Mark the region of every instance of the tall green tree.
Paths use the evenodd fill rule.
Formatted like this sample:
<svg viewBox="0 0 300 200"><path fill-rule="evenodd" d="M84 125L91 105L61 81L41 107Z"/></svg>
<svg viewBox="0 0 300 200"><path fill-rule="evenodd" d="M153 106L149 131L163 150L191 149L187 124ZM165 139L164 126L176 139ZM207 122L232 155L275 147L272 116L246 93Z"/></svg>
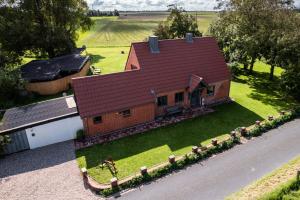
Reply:
<svg viewBox="0 0 300 200"><path fill-rule="evenodd" d="M264 19L262 27L267 37L264 38L264 42L262 44L261 53L262 57L266 60L266 63L270 65L270 79L272 80L274 76L274 71L276 66L280 66L284 68L289 64L286 61L287 57L283 56L282 52L286 51L287 45L286 41L283 39L288 35L295 33L295 31L300 30L297 28L297 24L300 25L299 23L295 23L298 17L294 9L293 1L265 0L264 3L266 8L264 12L267 14ZM299 57L300 53L296 56ZM293 49L294 52L297 49Z"/></svg>
<svg viewBox="0 0 300 200"><path fill-rule="evenodd" d="M216 37L231 61L237 61L244 64L245 68L250 67L250 72L252 72L255 61L263 56L272 67L270 71L270 78L273 78L274 69L280 61L280 57L277 52L281 50L282 46L279 45L280 38L284 35L288 27L287 23L284 23L284 20L290 20L294 12L292 0L231 0L229 1L219 0L219 8L222 9L219 18L212 25L210 29L211 34Z"/></svg>
<svg viewBox="0 0 300 200"><path fill-rule="evenodd" d="M260 30L260 26L263 13L261 13L262 7L260 0L245 0L247 1L239 0L235 0L227 1L219 0L219 9L222 9L217 20L211 25L210 29L210 33L215 36L221 45L227 52L226 52L231 62L239 62L243 64L246 70L250 65L250 72L252 72L254 64L256 59L260 58L260 49L263 38L263 34Z"/></svg>
<svg viewBox="0 0 300 200"><path fill-rule="evenodd" d="M51 57L71 52L76 45L75 42L78 36L78 30L88 30L92 24L91 19L87 16L88 8L87 3L83 0L64 0L60 1L56 0L1 0L0 5L0 17L3 23L0 27L0 42L9 50L17 52L31 51L35 53L41 53Z"/></svg>
<svg viewBox="0 0 300 200"><path fill-rule="evenodd" d="M181 8L178 8L175 6L170 9L171 12L166 21L160 23L156 29L154 31L154 35L158 36L160 40L161 39L168 39L181 38L185 37L186 33L193 33L194 36L202 36L202 33L199 31L197 21L195 17L189 14Z"/></svg>
<svg viewBox="0 0 300 200"><path fill-rule="evenodd" d="M280 84L283 90L286 94L291 96L295 98L296 100L300 101L300 62L296 64L290 64L285 70L281 76L281 79Z"/></svg>

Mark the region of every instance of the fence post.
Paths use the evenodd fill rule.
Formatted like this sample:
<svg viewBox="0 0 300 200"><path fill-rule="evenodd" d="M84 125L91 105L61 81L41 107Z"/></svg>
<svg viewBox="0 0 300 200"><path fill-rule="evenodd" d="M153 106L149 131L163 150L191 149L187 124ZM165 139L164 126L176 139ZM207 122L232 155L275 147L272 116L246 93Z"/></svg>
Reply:
<svg viewBox="0 0 300 200"><path fill-rule="evenodd" d="M297 182L299 182L300 180L300 170L298 170L297 173Z"/></svg>

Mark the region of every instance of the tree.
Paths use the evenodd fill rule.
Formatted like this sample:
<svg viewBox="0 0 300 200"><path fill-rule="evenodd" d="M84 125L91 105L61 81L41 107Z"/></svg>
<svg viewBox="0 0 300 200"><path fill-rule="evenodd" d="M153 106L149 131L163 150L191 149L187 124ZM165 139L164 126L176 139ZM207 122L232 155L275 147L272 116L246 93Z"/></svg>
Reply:
<svg viewBox="0 0 300 200"><path fill-rule="evenodd" d="M4 148L7 144L11 143L11 140L9 136L7 135L0 135L0 157L4 152Z"/></svg>
<svg viewBox="0 0 300 200"><path fill-rule="evenodd" d="M61 1L47 0L2 0L0 3L0 18L3 23L0 29L0 41L7 50L18 52L30 51L37 54L40 53L45 54L49 57L54 57L63 54L71 52L76 45L75 42L78 36L77 33L80 29L84 31L89 29L92 24L91 19L87 16L88 8L87 3L83 0L65 0Z"/></svg>
<svg viewBox="0 0 300 200"><path fill-rule="evenodd" d="M0 71L0 108L5 108L10 107L14 105L14 101L19 99L18 98L20 97L20 93L23 89L24 87L24 83L22 79L21 78L19 70L17 69L6 67L7 68L2 68Z"/></svg>
<svg viewBox="0 0 300 200"><path fill-rule="evenodd" d="M266 61L266 63L270 65L270 80L273 80L275 67L278 66L285 67L288 63L286 61L287 57L283 56L281 52L287 51L284 49L289 48L284 40L284 38L288 35L294 34L296 30L297 34L299 34L298 32L300 23L295 23L298 21L298 17L294 10L294 6L293 1L267 0L269 1L265 1L266 7L269 8L265 10L266 15L264 19L264 23L262 27L268 36L264 38L264 42L261 49L262 49L261 54ZM294 48L292 51L300 51ZM300 54L297 54L296 57L300 57ZM295 42L299 44L298 40L293 42Z"/></svg>
<svg viewBox="0 0 300 200"><path fill-rule="evenodd" d="M116 16L120 16L119 12L116 8L114 11L114 14L112 15Z"/></svg>
<svg viewBox="0 0 300 200"><path fill-rule="evenodd" d="M292 21L293 15L294 12L292 0L231 0L229 1L219 0L219 8L224 9L215 23L213 23L210 29L211 34L216 37L219 42L231 61L236 61L244 64L246 69L250 64L250 73L252 72L255 61L263 57L266 59L267 63L271 65L270 78L274 77L273 76L275 66L281 61L278 52L284 47L279 44L280 39L288 28L288 23L284 23L285 20Z"/></svg>
<svg viewBox="0 0 300 200"><path fill-rule="evenodd" d="M241 0L235 0L227 1L219 0L219 6L218 8L224 10L220 12L219 17L210 27L210 33L215 37L216 37L222 48L227 50L228 56L231 62L239 62L243 64L246 70L250 65L250 74L253 70L253 67L256 59L260 59L260 51L265 35L261 28L262 21L264 18L263 5L260 0L249 0L245 1Z"/></svg>
<svg viewBox="0 0 300 200"><path fill-rule="evenodd" d="M297 64L292 64L288 67L286 69L281 76L281 81L280 83L281 87L285 93L289 95L294 97L296 100L300 101L300 62Z"/></svg>
<svg viewBox="0 0 300 200"><path fill-rule="evenodd" d="M181 38L185 37L186 33L193 33L194 36L202 36L202 33L199 31L197 21L195 17L185 12L182 8L178 8L175 6L170 9L172 11L171 12L166 21L159 23L158 27L154 30L154 34L160 39L168 39Z"/></svg>

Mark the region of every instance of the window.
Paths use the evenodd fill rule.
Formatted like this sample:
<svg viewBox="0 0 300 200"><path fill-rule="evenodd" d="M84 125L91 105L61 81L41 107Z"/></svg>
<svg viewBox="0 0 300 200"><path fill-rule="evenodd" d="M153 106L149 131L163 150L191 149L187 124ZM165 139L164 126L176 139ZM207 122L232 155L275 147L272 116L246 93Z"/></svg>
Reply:
<svg viewBox="0 0 300 200"><path fill-rule="evenodd" d="M131 70L134 70L138 69L135 65L131 64Z"/></svg>
<svg viewBox="0 0 300 200"><path fill-rule="evenodd" d="M126 110L125 110L118 113L124 117L128 117L131 116L131 112L130 109Z"/></svg>
<svg viewBox="0 0 300 200"><path fill-rule="evenodd" d="M215 92L215 86L208 86L207 91L207 96L214 96Z"/></svg>
<svg viewBox="0 0 300 200"><path fill-rule="evenodd" d="M164 106L166 106L168 104L168 100L167 96L160 96L162 97L158 97L157 100L157 104L159 107Z"/></svg>
<svg viewBox="0 0 300 200"><path fill-rule="evenodd" d="M102 116L96 116L98 117L94 117L93 120L94 124L98 124L102 123Z"/></svg>
<svg viewBox="0 0 300 200"><path fill-rule="evenodd" d="M179 103L184 101L184 92L179 92L181 93L176 93L175 96L175 103Z"/></svg>

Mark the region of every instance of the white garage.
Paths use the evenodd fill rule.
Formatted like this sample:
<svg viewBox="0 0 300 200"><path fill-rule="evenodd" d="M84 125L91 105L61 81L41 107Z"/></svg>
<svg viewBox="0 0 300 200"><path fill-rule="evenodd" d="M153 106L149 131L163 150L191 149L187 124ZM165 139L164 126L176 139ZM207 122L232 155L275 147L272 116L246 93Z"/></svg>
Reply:
<svg viewBox="0 0 300 200"><path fill-rule="evenodd" d="M28 149L33 149L44 146L66 141L71 140L76 138L76 132L81 129L83 129L83 124L81 119L78 114L76 105L73 96L68 96L25 106L16 108L13 108L6 111L3 118L3 123L0 127L0 134L6 134L11 135L12 143L7 146L6 153L8 154Z"/></svg>
<svg viewBox="0 0 300 200"><path fill-rule="evenodd" d="M26 133L30 149L33 149L44 146L61 142L71 140L76 138L76 132L81 129L83 129L82 119L78 116L74 117L68 118L41 125L26 129Z"/></svg>

